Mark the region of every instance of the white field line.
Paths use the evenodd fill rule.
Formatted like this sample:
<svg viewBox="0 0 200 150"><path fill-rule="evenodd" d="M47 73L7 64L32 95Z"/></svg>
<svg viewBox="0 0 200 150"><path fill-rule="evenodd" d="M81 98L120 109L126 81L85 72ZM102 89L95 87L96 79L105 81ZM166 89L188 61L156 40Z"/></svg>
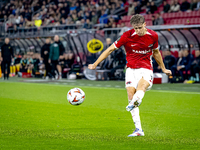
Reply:
<svg viewBox="0 0 200 150"><path fill-rule="evenodd" d="M180 91L176 91L160 90L151 90L146 92L155 92L166 93L170 93L185 94L195 94L200 95L200 92L194 92ZM53 83L53 82L48 84L44 83L30 83L33 84L48 86L56 86L71 87L75 85L73 83L73 85L71 84L72 85L59 84L55 83L57 82ZM104 87L90 86L86 86L78 85L77 83L76 87L79 86L87 88L92 88L103 89L107 89L122 90L127 90L124 88L114 88ZM7 82L6 83L10 83L23 84L28 84L28 82ZM0 82L0 83L4 83L6 82L4 82Z"/></svg>

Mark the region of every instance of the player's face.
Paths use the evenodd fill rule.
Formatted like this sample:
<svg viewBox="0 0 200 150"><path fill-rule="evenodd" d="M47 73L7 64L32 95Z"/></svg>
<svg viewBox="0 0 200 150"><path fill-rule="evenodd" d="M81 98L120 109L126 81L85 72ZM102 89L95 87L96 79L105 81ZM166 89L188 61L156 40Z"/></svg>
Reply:
<svg viewBox="0 0 200 150"><path fill-rule="evenodd" d="M144 24L139 24L133 25L133 27L137 35L142 36L145 34L146 30L145 25L146 27L146 23L142 23Z"/></svg>

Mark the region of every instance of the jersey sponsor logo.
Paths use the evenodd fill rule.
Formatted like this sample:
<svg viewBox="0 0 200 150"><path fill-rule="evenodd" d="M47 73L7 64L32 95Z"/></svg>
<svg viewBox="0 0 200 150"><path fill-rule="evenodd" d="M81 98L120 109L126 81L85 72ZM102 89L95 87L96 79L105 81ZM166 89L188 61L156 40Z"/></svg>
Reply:
<svg viewBox="0 0 200 150"><path fill-rule="evenodd" d="M133 46L137 46L139 44L133 44L135 45L130 45Z"/></svg>
<svg viewBox="0 0 200 150"><path fill-rule="evenodd" d="M147 50L143 50L141 51L135 50L131 50L135 53L144 54L150 53L148 52L151 52L151 49Z"/></svg>

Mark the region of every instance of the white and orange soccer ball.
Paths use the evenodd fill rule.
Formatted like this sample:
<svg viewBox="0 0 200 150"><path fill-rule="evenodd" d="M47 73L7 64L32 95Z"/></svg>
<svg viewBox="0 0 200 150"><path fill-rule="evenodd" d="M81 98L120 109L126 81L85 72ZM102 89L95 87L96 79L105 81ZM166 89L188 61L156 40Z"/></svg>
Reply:
<svg viewBox="0 0 200 150"><path fill-rule="evenodd" d="M72 88L74 89L70 89L67 94L67 100L68 100L70 104L75 105L79 105L83 103L85 99L85 95L84 91L79 88Z"/></svg>

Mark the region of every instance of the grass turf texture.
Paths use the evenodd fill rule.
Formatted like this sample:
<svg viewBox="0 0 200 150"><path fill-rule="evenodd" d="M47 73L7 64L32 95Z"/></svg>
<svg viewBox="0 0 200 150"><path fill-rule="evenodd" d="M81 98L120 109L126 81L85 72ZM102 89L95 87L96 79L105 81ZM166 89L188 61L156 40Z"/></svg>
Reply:
<svg viewBox="0 0 200 150"><path fill-rule="evenodd" d="M61 149L68 150L83 149L87 150L92 149L113 149L117 150L142 149L187 149L200 149L200 132L199 128L200 120L200 93L179 92L175 93L164 91L157 91L153 90L146 93L140 108L140 113L143 129L145 133L145 137L138 137L128 138L127 135L131 133L134 126L130 113L125 110L127 103L127 97L125 89L82 87L78 86L86 93L86 99L82 105L78 106L73 106L68 103L66 97L67 91L76 86L57 85L47 84L0 82L0 149L42 149ZM164 85L158 85L162 87Z"/></svg>

